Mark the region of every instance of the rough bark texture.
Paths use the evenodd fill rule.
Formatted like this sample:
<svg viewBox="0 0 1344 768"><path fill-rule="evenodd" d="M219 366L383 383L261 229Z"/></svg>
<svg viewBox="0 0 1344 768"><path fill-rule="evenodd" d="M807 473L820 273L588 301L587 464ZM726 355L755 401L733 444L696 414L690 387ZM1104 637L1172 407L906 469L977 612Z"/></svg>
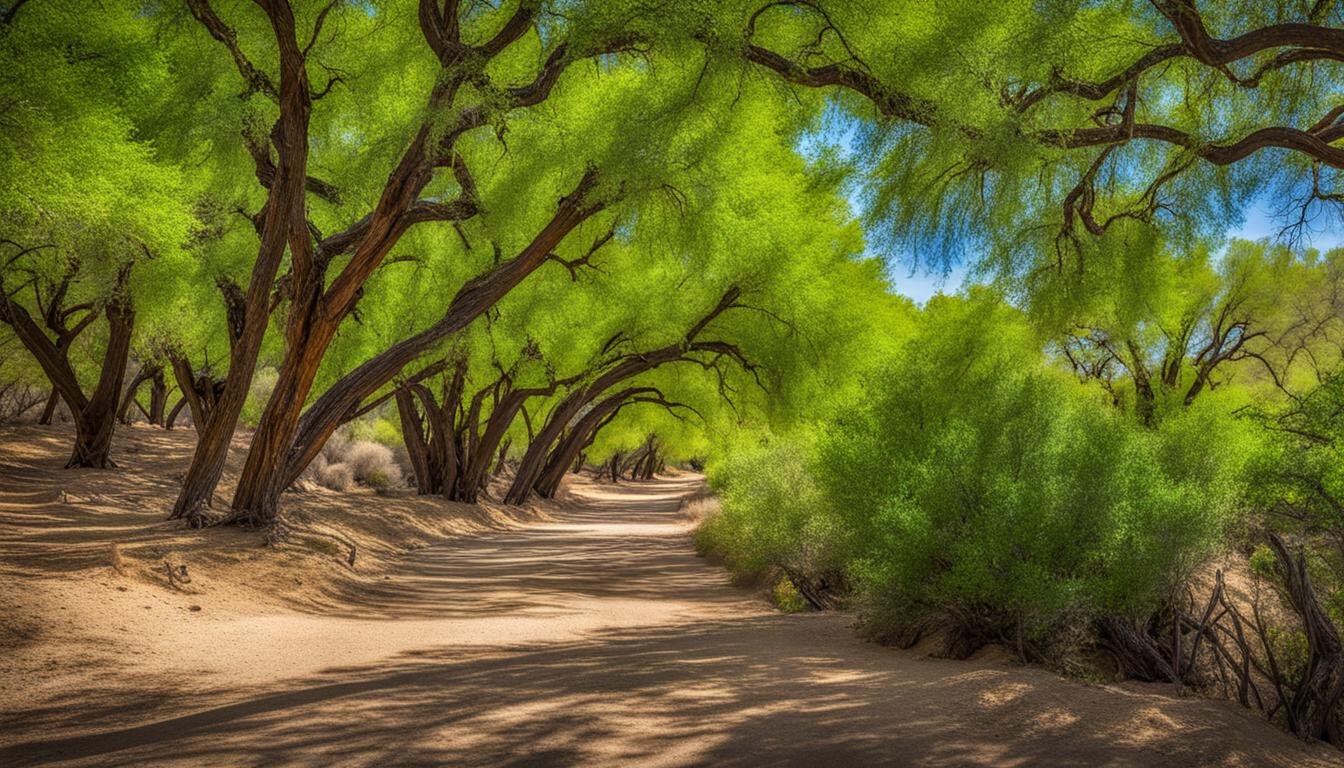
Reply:
<svg viewBox="0 0 1344 768"><path fill-rule="evenodd" d="M260 227L260 244L247 291L240 297L225 293L229 309L230 354L229 369L221 394L207 419L197 423L198 443L171 516L197 526L215 521L216 517L207 512L225 464L230 443L249 390L270 315L270 295L287 246L295 263L311 257L312 245L307 225L305 191L307 183L308 130L311 108L311 92L304 59L295 35L294 17L288 1L276 0L263 4L277 42L280 75L278 88L273 88L280 112L269 138L277 152L278 162L271 168L268 147L261 156L254 152L258 167L258 177L269 189ZM223 25L205 0L190 0L190 9L213 35L236 50L235 36ZM262 77L238 54L239 67L251 88ZM262 523L268 518L264 510L243 510L241 518ZM242 484L252 487L256 480L244 476Z"/></svg>
<svg viewBox="0 0 1344 768"><path fill-rule="evenodd" d="M61 401L59 391L55 389L53 389L46 401L42 413L39 418L38 424L43 425L50 425L55 415L58 406Z"/></svg>
<svg viewBox="0 0 1344 768"><path fill-rule="evenodd" d="M133 326L133 314L128 300L119 298L108 303L104 311L109 327L109 337L105 351L100 378L92 396L75 411L76 438L71 457L66 466L70 468L79 467L106 468L115 466L110 458L111 443L116 421L116 414L129 355Z"/></svg>

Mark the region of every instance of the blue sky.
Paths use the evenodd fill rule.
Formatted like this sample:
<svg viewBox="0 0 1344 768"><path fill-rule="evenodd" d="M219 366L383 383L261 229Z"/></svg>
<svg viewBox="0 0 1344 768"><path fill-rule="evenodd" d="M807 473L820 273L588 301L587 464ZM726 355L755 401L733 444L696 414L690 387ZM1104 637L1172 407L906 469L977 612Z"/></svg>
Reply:
<svg viewBox="0 0 1344 768"><path fill-rule="evenodd" d="M937 268L930 270L920 268L912 271L907 264L893 262L888 265L888 273L896 291L922 304L938 292L950 294L958 291L966 280L968 270L962 264L945 274ZM834 105L827 109L819 130L804 135L799 143L799 150L806 156L813 157L826 148L838 149L843 156L853 157L856 151L857 132L855 120ZM1269 239L1278 240L1285 223L1274 200L1263 196L1250 205L1241 226L1228 231L1229 237L1252 240ZM1320 212L1302 233L1299 245L1324 251L1344 245L1344 215L1329 211ZM863 208L858 189L852 189L849 203L856 216L860 216Z"/></svg>
<svg viewBox="0 0 1344 768"><path fill-rule="evenodd" d="M945 276L939 271L917 270L912 274L908 266L894 262L888 270L896 291L922 304L937 293L955 293L965 281L967 271L963 265L958 267ZM1265 198L1255 202L1246 213L1245 220L1240 227L1229 231L1229 237L1257 240L1264 238L1277 239L1284 223L1276 217L1276 206ZM1303 232L1302 245L1324 250L1344 245L1344 224L1336 217L1327 215L1319 217L1314 231Z"/></svg>

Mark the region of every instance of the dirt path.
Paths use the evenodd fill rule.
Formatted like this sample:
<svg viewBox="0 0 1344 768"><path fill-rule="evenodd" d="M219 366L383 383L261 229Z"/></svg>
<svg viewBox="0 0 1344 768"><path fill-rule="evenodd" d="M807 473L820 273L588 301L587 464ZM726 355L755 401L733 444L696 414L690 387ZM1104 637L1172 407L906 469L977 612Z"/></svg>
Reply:
<svg viewBox="0 0 1344 768"><path fill-rule="evenodd" d="M75 683L56 684L32 674L0 704L0 765L449 765L759 765L1332 765L1337 753L1304 745L1229 703L1167 697L1164 688L1088 686L988 658L967 662L936 661L859 641L843 615L782 615L730 584L723 571L694 556L678 504L693 482L685 479L590 492L584 503L552 522L466 537L410 554L397 574L319 614L272 610L214 618L201 614L194 636L172 630L125 633L115 655L93 656Z"/></svg>

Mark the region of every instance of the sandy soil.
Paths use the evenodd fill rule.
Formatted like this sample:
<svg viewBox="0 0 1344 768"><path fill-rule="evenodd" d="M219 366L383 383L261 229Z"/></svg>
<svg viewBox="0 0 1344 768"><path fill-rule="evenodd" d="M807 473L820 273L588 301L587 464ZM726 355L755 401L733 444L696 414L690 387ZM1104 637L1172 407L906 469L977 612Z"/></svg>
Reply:
<svg viewBox="0 0 1344 768"><path fill-rule="evenodd" d="M124 431L122 469L108 473L61 471L64 435L32 428L0 437L0 765L701 765L1339 765L1339 753L1296 740L1229 702L1173 697L1167 686L1091 686L1010 664L991 652L969 662L941 661L861 642L844 614L781 615L693 553L680 500L699 486L694 476L612 487L579 482L571 503L523 515L371 493L295 495L286 499L303 524L355 543L360 553L353 568L338 547L261 548L256 534L232 531L187 532L162 521L174 483L189 450L189 432L170 435L144 427ZM159 569L161 559L189 566L193 583L173 588ZM122 542L117 571L107 548Z"/></svg>

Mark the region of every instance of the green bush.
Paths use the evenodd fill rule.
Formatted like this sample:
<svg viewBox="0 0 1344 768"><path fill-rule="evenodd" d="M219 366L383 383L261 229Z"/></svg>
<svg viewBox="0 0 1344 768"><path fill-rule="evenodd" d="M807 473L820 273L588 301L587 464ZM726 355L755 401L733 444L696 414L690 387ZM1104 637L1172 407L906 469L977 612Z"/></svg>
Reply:
<svg viewBox="0 0 1344 768"><path fill-rule="evenodd" d="M759 572L773 564L841 571L863 611L865 627L876 636L910 639L910 628L936 623L982 641L1005 639L1020 648L1067 634L1096 615L1147 617L1218 546L1235 509L1248 426L1212 407L1185 409L1149 430L1046 361L1039 344L1015 310L993 301L934 300L920 333L868 383L866 400L826 427L815 448L772 446L726 464L722 512L702 530L701 541L739 571Z"/></svg>
<svg viewBox="0 0 1344 768"><path fill-rule="evenodd" d="M1254 465L1251 499L1260 513L1261 523L1304 548L1315 588L1336 625L1344 628L1344 529L1344 419L1344 370L1338 370L1298 397L1279 407L1258 412L1258 420L1268 438ZM1273 555L1267 551L1253 559L1262 574L1277 581Z"/></svg>
<svg viewBox="0 0 1344 768"><path fill-rule="evenodd" d="M779 577L771 593L771 597L774 604L780 611L787 613L801 613L811 610L811 606L805 598L787 577Z"/></svg>
<svg viewBox="0 0 1344 768"><path fill-rule="evenodd" d="M717 466L712 485L720 493L721 507L698 527L695 540L701 552L718 554L730 569L745 579L759 579L774 567L786 566L813 571L834 566L833 558L828 557L829 534L826 529L831 518L824 513L823 501L810 470L807 449L795 442L774 442L742 450Z"/></svg>

